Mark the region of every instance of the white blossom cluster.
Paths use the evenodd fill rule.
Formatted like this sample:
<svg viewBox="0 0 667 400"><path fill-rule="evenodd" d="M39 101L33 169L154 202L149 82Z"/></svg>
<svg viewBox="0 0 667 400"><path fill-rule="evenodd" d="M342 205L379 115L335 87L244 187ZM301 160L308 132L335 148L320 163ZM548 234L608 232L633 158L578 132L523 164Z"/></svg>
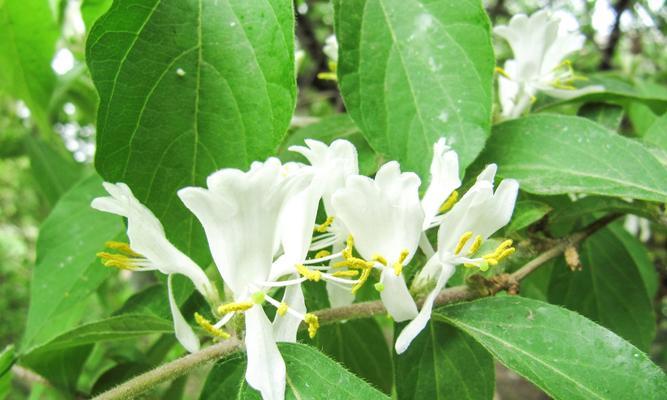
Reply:
<svg viewBox="0 0 667 400"><path fill-rule="evenodd" d="M275 342L295 342L299 325L304 322L313 337L319 325L316 315L307 312L301 285L305 281L325 281L332 307L354 302L354 293L368 280L378 276L375 286L386 308L395 321L411 321L397 337L396 350L401 354L427 323L435 298L459 264L485 270L513 252L510 241L504 242L489 254L477 255L481 243L510 220L518 190L518 182L504 179L494 192L495 165L488 165L459 201L457 189L460 185L458 155L442 139L434 144L429 184L420 199L420 178L412 172L402 172L398 162L391 161L381 166L373 179L359 174L357 151L349 141L337 140L329 145L313 140L306 140L306 146L292 146L290 150L302 154L311 164L282 163L276 158L253 163L249 170L223 169L209 175L206 188L186 186L177 195L203 225L215 264L232 297L221 303L217 289L198 265L168 241L162 225L152 212L137 200L125 183L103 183L110 196L97 198L92 203L93 208L126 217L129 243L110 242L106 245L114 251L99 254L107 266L139 271L155 270L168 275L168 294L176 337L190 353L199 350L199 339L179 310L171 290L173 273L187 276L212 307L215 323L196 313L196 322L213 336L230 337L223 328L239 313L245 313L245 344L248 360L246 381L262 393L263 399L283 399L285 388L285 364ZM413 289L430 290L420 311L410 293L402 271L420 248L428 258L426 265L416 276ZM426 235L427 230L438 228L437 246L435 250ZM315 225L320 202L327 217L323 224ZM273 322L266 316L264 306L276 307ZM283 288L281 299L273 297Z"/></svg>

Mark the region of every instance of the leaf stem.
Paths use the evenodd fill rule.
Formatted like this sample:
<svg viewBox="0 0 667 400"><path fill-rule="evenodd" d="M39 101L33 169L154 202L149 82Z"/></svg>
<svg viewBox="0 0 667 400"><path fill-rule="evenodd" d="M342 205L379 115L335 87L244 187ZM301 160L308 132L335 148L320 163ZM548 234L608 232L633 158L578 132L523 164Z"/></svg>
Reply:
<svg viewBox="0 0 667 400"><path fill-rule="evenodd" d="M484 280L482 290L465 285L456 286L443 290L435 300L435 306L440 306L451 303L493 295L504 290L512 291L518 287L519 282L548 261L563 253L567 247L576 245L619 217L619 214L611 214L593 223L581 231L560 240L553 246L511 274L502 274L488 280ZM237 339L232 338L205 348L198 352L183 357L153 369L101 394L93 399L100 400L131 399L161 383L175 379L187 373L192 369L210 361L216 360L238 350L241 346L241 342ZM320 325L326 325L345 320L364 318L383 314L387 312L381 301L369 301L341 307L320 310L314 313L319 319Z"/></svg>

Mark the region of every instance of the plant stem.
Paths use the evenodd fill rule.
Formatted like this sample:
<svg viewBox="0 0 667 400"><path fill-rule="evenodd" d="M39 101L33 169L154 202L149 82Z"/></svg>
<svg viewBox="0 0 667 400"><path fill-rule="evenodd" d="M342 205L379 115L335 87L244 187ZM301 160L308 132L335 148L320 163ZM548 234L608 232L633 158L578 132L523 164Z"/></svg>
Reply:
<svg viewBox="0 0 667 400"><path fill-rule="evenodd" d="M519 282L548 261L563 253L567 247L576 245L620 216L618 214L611 214L593 223L580 232L573 234L562 240L511 274L502 274L488 280L483 281L483 290L462 285L445 289L437 297L434 304L436 306L493 295L500 291L505 290L513 291L517 287ZM170 362L138 376L96 397L97 400L130 399L152 388L157 384L172 380L207 362L221 358L239 349L242 343L236 339L229 339L205 348L198 352ZM320 325L325 325L346 320L365 318L386 313L387 312L381 301L372 301L352 304L348 306L326 309L315 312L319 319Z"/></svg>

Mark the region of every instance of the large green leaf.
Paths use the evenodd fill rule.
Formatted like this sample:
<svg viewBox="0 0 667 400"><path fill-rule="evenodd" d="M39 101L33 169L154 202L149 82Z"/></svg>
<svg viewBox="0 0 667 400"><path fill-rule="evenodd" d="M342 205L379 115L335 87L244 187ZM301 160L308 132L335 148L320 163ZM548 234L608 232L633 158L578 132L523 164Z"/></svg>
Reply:
<svg viewBox="0 0 667 400"><path fill-rule="evenodd" d="M575 400L606 399L662 399L667 391L667 377L643 352L613 333L574 312L543 302L515 296L486 298L471 302L457 304L440 309L434 318L450 323L473 337L506 366L527 378L555 399Z"/></svg>
<svg viewBox="0 0 667 400"><path fill-rule="evenodd" d="M446 324L430 322L426 328L411 344L406 352L396 357L396 385L399 400L437 399L468 400L492 399L494 394L494 360L485 349L468 335Z"/></svg>
<svg viewBox="0 0 667 400"><path fill-rule="evenodd" d="M112 239L123 230L121 220L115 216L99 212L90 207L90 203L93 198L102 195L104 191L99 177L94 175L83 180L64 195L42 225L37 244L37 259L31 283L31 296L27 324L21 348L22 353L53 338L59 334L76 326L89 303L85 301L111 272L97 261L95 254L104 248L105 241Z"/></svg>
<svg viewBox="0 0 667 400"><path fill-rule="evenodd" d="M359 319L346 322L323 326L318 332L314 340L314 345L355 374L385 392L390 394L393 384L393 378L390 367L391 361L391 356L386 338L376 320L372 319Z"/></svg>
<svg viewBox="0 0 667 400"><path fill-rule="evenodd" d="M389 158L399 160L405 168L416 171L424 177L430 163L433 143L441 136L449 137L452 145L459 153L462 168L468 165L482 149L490 128L494 59L489 30L489 22L479 0L448 0L438 1L412 0L334 0L335 26L340 47L338 70L339 86L348 111L374 149Z"/></svg>
<svg viewBox="0 0 667 400"><path fill-rule="evenodd" d="M290 121L295 104L294 43L293 9L291 0L188 0L176 2L162 2L158 0L129 0L115 2L107 13L99 19L90 33L87 44L87 61L100 96L96 161L96 168L106 180L127 182L138 198L154 211L164 224L168 235L178 247L189 252L202 264L208 259L203 230L177 198L177 189L190 185L203 185L211 172L223 167L247 168L252 161L271 155L279 144Z"/></svg>
<svg viewBox="0 0 667 400"><path fill-rule="evenodd" d="M51 67L51 63L55 50L56 42L59 36L59 29L51 12L48 0L0 0L0 37L2 41L0 48L0 88L5 89L15 97L23 100L31 110L33 118L44 133L51 131L48 117L48 107L55 81L55 75Z"/></svg>
<svg viewBox="0 0 667 400"><path fill-rule="evenodd" d="M584 118L554 115L534 115L496 125L481 160L500 164L499 174L504 177L511 177L519 180L522 190L540 194L560 194L579 193L596 194L661 202L667 201L667 171L660 163L641 143L614 133Z"/></svg>
<svg viewBox="0 0 667 400"><path fill-rule="evenodd" d="M590 119L612 131L617 131L619 128L623 119L624 113L623 107L616 105L600 103L588 103L581 107L578 112L579 116Z"/></svg>
<svg viewBox="0 0 667 400"><path fill-rule="evenodd" d="M610 226L610 230L617 240L619 240L624 249L632 259L637 268L646 289L649 298L653 299L657 294L659 287L659 278L658 273L646 246L635 237L630 234L620 224Z"/></svg>
<svg viewBox="0 0 667 400"><path fill-rule="evenodd" d="M580 250L581 270L571 271L562 259L553 267L548 296L550 302L562 305L591 319L613 331L644 351L648 350L655 334L655 315L643 281L637 266L621 240L608 228L596 233L585 241Z"/></svg>
<svg viewBox="0 0 667 400"><path fill-rule="evenodd" d="M644 135L643 139L660 147L665 150L667 150L667 113L657 118L654 122L648 129Z"/></svg>
<svg viewBox="0 0 667 400"><path fill-rule="evenodd" d="M11 380L12 376L11 372L11 368L15 361L14 346L10 345L5 348L0 354L0 400L4 400L10 392L11 388Z"/></svg>
<svg viewBox="0 0 667 400"><path fill-rule="evenodd" d="M313 348L308 346L299 344L281 343L279 347L287 368L286 399L316 399L339 400L356 399L360 400L381 399L389 398L346 370L340 365ZM241 399L261 399L259 393L248 386L245 380L245 371L247 364L244 354L239 353L231 356L219 362L210 372L200 397L201 400L230 398ZM391 366L387 365L387 373L391 375Z"/></svg>

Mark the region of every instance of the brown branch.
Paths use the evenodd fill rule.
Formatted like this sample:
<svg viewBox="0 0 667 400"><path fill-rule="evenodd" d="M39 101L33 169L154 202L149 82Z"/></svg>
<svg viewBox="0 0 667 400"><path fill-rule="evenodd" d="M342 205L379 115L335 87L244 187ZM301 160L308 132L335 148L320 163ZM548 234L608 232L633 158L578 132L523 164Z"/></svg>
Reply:
<svg viewBox="0 0 667 400"><path fill-rule="evenodd" d="M437 297L435 301L436 306L493 295L504 290L516 292L519 282L546 262L563 253L566 248L577 244L618 218L620 214L614 214L603 218L590 225L583 230L557 242L557 244L524 265L512 274L501 274L490 279L476 282L475 286L461 285L443 290ZM242 343L236 339L230 339L203 349L196 353L185 356L134 378L96 397L97 400L130 399L150 389L160 383L172 380L185 374L192 369L203 364L223 357L239 349ZM381 301L372 301L353 304L348 306L326 309L315 312L319 319L320 325L325 325L346 320L365 318L383 314L387 312ZM423 301L418 301L420 306Z"/></svg>

